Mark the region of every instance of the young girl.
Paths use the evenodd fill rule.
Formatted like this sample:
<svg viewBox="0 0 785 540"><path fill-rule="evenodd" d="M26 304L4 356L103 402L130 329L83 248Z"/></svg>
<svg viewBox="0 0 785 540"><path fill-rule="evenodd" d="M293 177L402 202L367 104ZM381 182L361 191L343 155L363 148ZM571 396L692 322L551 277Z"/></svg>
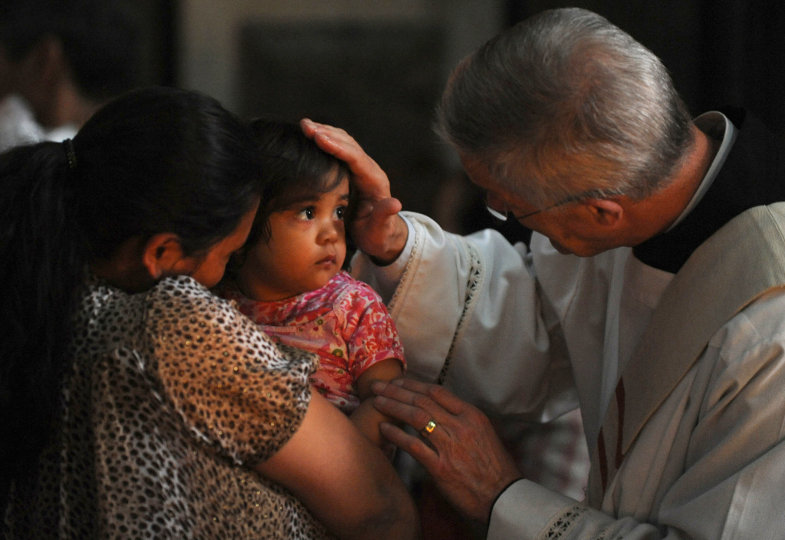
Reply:
<svg viewBox="0 0 785 540"><path fill-rule="evenodd" d="M385 446L377 426L385 418L372 407L370 385L373 380L388 380L402 376L405 367L402 347L392 320L378 295L367 285L354 279L342 269L347 250L345 224L350 199L349 172L345 164L322 151L293 124L257 119L251 125L266 174L263 184L262 202L247 243L230 266L229 277L218 289L221 295L237 302L239 309L257 323L269 335L281 343L313 351L319 355L320 367L312 377L312 383L326 398L348 414L362 432L380 447Z"/></svg>
<svg viewBox="0 0 785 540"><path fill-rule="evenodd" d="M385 456L354 428L350 421L310 387L309 376L316 366L311 353L281 350L231 304L208 291L221 279L229 256L244 244L258 208L260 169L248 127L210 98L183 90L156 88L132 92L101 108L70 141L20 147L0 156L0 317L5 327L0 343L0 492L0 538L369 538L416 538L415 509L403 485Z"/></svg>

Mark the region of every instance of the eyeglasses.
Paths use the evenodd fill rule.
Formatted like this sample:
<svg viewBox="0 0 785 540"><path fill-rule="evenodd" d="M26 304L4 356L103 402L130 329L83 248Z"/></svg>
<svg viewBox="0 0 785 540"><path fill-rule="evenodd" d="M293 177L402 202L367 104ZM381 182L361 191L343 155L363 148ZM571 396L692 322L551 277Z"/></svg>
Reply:
<svg viewBox="0 0 785 540"><path fill-rule="evenodd" d="M509 221L510 217L515 220L520 221L540 213L571 203L591 198L607 198L614 195L621 195L624 193L620 190L605 190L596 189L585 191L576 195L569 196L555 203L534 211L518 215L513 214L505 207L503 212L492 207L489 202L487 191L485 195L485 202L486 210L496 219L503 222Z"/></svg>
<svg viewBox="0 0 785 540"><path fill-rule="evenodd" d="M519 215L512 214L506 207L503 212L492 207L489 202L487 194L486 192L485 201L486 210L496 219L503 222L509 221L510 217L517 221L521 221L529 217L566 204L579 201L589 196L587 193L570 196L562 200L543 208Z"/></svg>

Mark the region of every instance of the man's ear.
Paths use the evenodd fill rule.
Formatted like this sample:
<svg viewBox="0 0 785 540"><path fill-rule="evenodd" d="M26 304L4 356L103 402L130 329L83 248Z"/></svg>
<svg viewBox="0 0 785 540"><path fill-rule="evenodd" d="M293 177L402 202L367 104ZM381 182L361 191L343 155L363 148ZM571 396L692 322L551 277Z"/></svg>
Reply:
<svg viewBox="0 0 785 540"><path fill-rule="evenodd" d="M624 216L624 206L614 199L598 199L588 199L583 201L590 212L596 224L606 227L615 227L620 224Z"/></svg>
<svg viewBox="0 0 785 540"><path fill-rule="evenodd" d="M159 233L149 238L145 245L143 253L143 264L153 279L157 279L175 273L177 269L185 258L181 243L178 236L173 233Z"/></svg>

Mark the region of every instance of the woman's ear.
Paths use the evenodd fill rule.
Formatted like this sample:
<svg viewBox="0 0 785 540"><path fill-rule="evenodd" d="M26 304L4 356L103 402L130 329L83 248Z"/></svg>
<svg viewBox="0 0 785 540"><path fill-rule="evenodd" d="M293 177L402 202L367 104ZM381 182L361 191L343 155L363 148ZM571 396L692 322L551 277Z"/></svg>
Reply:
<svg viewBox="0 0 785 540"><path fill-rule="evenodd" d="M178 236L173 233L158 233L149 238L145 245L142 258L143 264L152 278L156 280L160 278L174 273L175 269L179 267L185 258L181 243Z"/></svg>
<svg viewBox="0 0 785 540"><path fill-rule="evenodd" d="M624 206L614 199L598 199L588 199L583 202L588 208L595 222L599 225L605 227L614 227L620 224L624 216Z"/></svg>

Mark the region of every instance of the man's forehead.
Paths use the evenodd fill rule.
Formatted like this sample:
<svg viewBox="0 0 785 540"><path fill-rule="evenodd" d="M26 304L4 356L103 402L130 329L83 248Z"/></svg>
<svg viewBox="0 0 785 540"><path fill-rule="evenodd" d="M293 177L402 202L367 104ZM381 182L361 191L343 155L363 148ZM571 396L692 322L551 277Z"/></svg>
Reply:
<svg viewBox="0 0 785 540"><path fill-rule="evenodd" d="M528 206L528 201L523 199L503 182L498 179L498 172L491 170L486 160L475 158L468 156L461 156L461 161L465 171L470 180L476 185L489 193L503 198L512 203L524 206Z"/></svg>
<svg viewBox="0 0 785 540"><path fill-rule="evenodd" d="M460 159L464 169L471 181L483 189L494 190L501 186L495 178L491 170L486 161L471 156L461 155Z"/></svg>

